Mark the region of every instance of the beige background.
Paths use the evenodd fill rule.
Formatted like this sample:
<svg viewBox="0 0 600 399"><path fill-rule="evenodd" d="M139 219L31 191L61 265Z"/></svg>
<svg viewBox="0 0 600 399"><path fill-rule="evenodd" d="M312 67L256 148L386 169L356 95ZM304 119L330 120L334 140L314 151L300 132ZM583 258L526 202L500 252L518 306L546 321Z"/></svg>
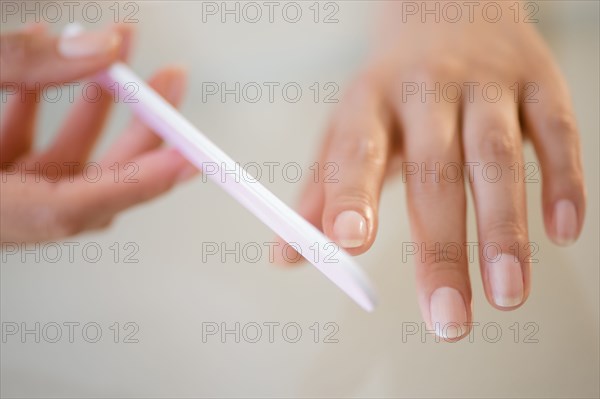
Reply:
<svg viewBox="0 0 600 399"><path fill-rule="evenodd" d="M541 3L540 27L549 40L570 85L582 135L588 195L587 219L580 241L568 249L557 248L545 237L541 217L539 184L529 184L528 196L531 239L539 244L538 263L533 270L533 292L526 305L512 313L498 313L484 300L477 263L471 264L476 322L500 327L503 335L493 344L495 329L476 329L472 342L436 344L430 335L424 343L418 334L402 340L402 325L421 322L415 297L413 266L397 254L401 242L410 241L402 183L389 182L382 198L380 235L371 252L357 259L377 285L381 304L373 315L362 311L310 266L287 271L264 262L220 262L216 257L202 263L202 242L228 244L272 241L272 233L213 184L195 180L156 201L123 214L108 231L69 239L82 244L95 242L105 251L99 263L85 262L77 250L75 263L22 261L12 255L1 267L1 318L3 323L96 322L102 327L103 338L95 345L84 341L79 330L70 344L64 336L58 344L25 342L11 336L1 347L1 392L3 397L314 397L599 397L599 283L598 258L599 82L598 1ZM308 87L314 82L335 82L342 86L359 67L368 47L367 35L375 2L341 1L337 24L314 24L307 13L300 23L221 23L214 18L203 24L201 2L142 2L137 17L138 42L132 64L143 77L172 60L190 67L190 88L182 113L239 162L295 162L308 167L333 104L313 103ZM299 82L305 91L301 102L289 105L279 97L274 103L202 102L202 82ZM234 323L297 322L304 334L298 343L286 343L278 329L271 344L264 335L260 343L221 341L215 336L202 343L203 322ZM67 104L46 106L40 127L42 142L48 141ZM113 343L111 323L137 322L139 343ZM137 264L114 262L109 248L113 242L138 244ZM279 174L269 188L291 205L301 185L286 182ZM103 149L118 135L130 113L119 107L102 144ZM323 343L323 324L336 322L338 343ZM536 343L525 343L525 324L537 325ZM321 329L320 343L314 343L310 326L319 321ZM474 217L470 207L469 238L474 241ZM513 323L520 323L519 343L514 343ZM14 18L1 28L6 31L20 25ZM536 160L528 145L527 160ZM52 27L59 31L65 19ZM301 3L306 14L310 3Z"/></svg>

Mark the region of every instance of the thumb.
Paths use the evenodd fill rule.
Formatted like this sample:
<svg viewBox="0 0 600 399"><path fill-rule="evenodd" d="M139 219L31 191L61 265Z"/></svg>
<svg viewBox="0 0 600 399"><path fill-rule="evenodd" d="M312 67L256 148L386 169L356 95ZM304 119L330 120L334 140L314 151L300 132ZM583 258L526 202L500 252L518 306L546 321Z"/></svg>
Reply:
<svg viewBox="0 0 600 399"><path fill-rule="evenodd" d="M107 29L100 31L86 31L76 35L59 37L50 35L42 27L0 35L0 87L5 88L12 85L18 88L37 89L48 83L59 84L80 79L93 74L105 68L118 59L122 40L121 36L116 29Z"/></svg>

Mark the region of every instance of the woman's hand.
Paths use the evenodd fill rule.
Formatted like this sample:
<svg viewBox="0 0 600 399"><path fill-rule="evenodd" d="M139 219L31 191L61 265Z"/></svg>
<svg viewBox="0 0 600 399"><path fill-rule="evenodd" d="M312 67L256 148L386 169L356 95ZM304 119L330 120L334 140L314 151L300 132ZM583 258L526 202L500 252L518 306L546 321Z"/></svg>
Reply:
<svg viewBox="0 0 600 399"><path fill-rule="evenodd" d="M526 172L522 154L523 136L530 137L540 161L543 183L543 212L547 233L557 244L565 245L575 241L581 231L585 210L585 190L581 164L578 134L566 84L546 45L530 24L514 22L512 11L505 8L501 22L490 23L476 13L473 21L422 23L418 14L402 22L402 2L386 2L388 23L382 31L378 50L350 88L334 114L320 156L320 165L338 164L337 183L309 182L301 199L299 209L302 215L355 256L368 250L376 236L379 198L384 180L391 170L399 168L406 183L408 211L413 238L410 249L417 264L418 297L424 321L441 336L454 340L467 334L471 320L471 290L468 272L468 249L466 243L466 182L470 185L476 209L479 243L477 247L486 295L491 304L501 310L514 310L526 300L530 289L530 254L524 181Z"/></svg>
<svg viewBox="0 0 600 399"><path fill-rule="evenodd" d="M54 140L46 149L37 152L33 149L36 117L44 88L93 76L126 54L131 34L123 26L96 32L86 32L71 38L57 38L46 33L43 27L35 26L23 31L4 35L0 39L0 80L3 91L0 142L1 185L0 228L1 241L27 242L57 239L91 229L106 227L118 212L164 193L176 183L190 178L197 171L177 151L161 147L161 140L138 120L134 119L109 151L97 162L89 162L90 155L102 131L114 99L112 93L107 90L77 100ZM171 103L177 104L182 100L185 84L185 74L180 68L167 68L156 74L149 83Z"/></svg>

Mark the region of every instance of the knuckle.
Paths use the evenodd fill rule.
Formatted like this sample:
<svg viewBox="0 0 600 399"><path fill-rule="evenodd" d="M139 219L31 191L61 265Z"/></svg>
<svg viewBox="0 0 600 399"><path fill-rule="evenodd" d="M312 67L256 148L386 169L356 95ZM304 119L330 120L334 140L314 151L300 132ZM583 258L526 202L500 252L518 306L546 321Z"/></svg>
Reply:
<svg viewBox="0 0 600 399"><path fill-rule="evenodd" d="M429 200L438 201L441 199L446 199L458 196L464 196L464 188L462 179L450 179L445 176L443 170L444 164L437 160L427 160L419 164L420 173L404 176L408 185L409 196L417 198L419 200Z"/></svg>
<svg viewBox="0 0 600 399"><path fill-rule="evenodd" d="M376 165L384 165L387 158L386 148L383 140L381 140L373 135L362 132L355 133L336 129L334 133L335 140L334 151L340 154L343 154L343 158L350 160L354 163L358 162Z"/></svg>
<svg viewBox="0 0 600 399"><path fill-rule="evenodd" d="M350 205L354 208L358 207L358 209L368 210L373 208L376 203L375 196L364 189L360 187L346 187L335 194L335 200L331 202L336 203L336 207L342 207L345 205Z"/></svg>
<svg viewBox="0 0 600 399"><path fill-rule="evenodd" d="M565 178L570 184L572 188L573 192L580 193L585 193L585 184L586 186L585 179L583 173L579 164L573 166L567 174Z"/></svg>
<svg viewBox="0 0 600 399"><path fill-rule="evenodd" d="M515 132L503 127L493 127L488 129L483 133L478 136L476 147L476 150L483 159L493 159L510 161L518 153L517 142L514 138L516 137Z"/></svg>
<svg viewBox="0 0 600 399"><path fill-rule="evenodd" d="M421 261L424 266L436 273L460 273L460 269L457 268L457 264L463 263L464 257L464 252L461 246L456 243L441 243L428 243L421 257Z"/></svg>
<svg viewBox="0 0 600 399"><path fill-rule="evenodd" d="M55 233L60 237L67 237L77 235L85 230L84 223L81 217L71 212L63 212L57 211L53 222L54 226Z"/></svg>
<svg viewBox="0 0 600 399"><path fill-rule="evenodd" d="M462 68L461 63L456 59L452 58L440 59L436 57L428 57L421 62L407 74L413 81L430 85L435 85L436 83L443 84L449 83L460 76L460 72Z"/></svg>
<svg viewBox="0 0 600 399"><path fill-rule="evenodd" d="M136 184L135 190L132 191L128 194L131 195L132 204L141 204L150 201L159 196L168 192L176 186L176 174L165 178L153 180L139 180L140 184Z"/></svg>
<svg viewBox="0 0 600 399"><path fill-rule="evenodd" d="M69 186L53 185L49 190L52 196L56 197L56 202L43 208L39 219L41 224L49 236L57 238L74 236L81 233L87 229L88 218L85 210L82 204L77 202L73 202L74 197L72 191L68 190Z"/></svg>
<svg viewBox="0 0 600 399"><path fill-rule="evenodd" d="M576 136L577 132L577 126L576 121L574 115L570 112L564 111L560 111L552 114L549 118L547 123L548 131L552 134L571 137Z"/></svg>
<svg viewBox="0 0 600 399"><path fill-rule="evenodd" d="M68 237L76 235L80 233L84 230L84 226L83 221L72 212L68 212L52 206L41 206L34 209L34 215L32 215L33 220L37 220L37 228L40 234L40 236L46 239Z"/></svg>
<svg viewBox="0 0 600 399"><path fill-rule="evenodd" d="M355 95L360 96L366 94L370 94L374 85L374 79L372 75L366 73L362 73L354 79L352 83L346 92L351 96Z"/></svg>
<svg viewBox="0 0 600 399"><path fill-rule="evenodd" d="M111 226L113 222L113 218L112 217L108 217L110 218L103 219L98 222L94 228L96 230L103 230L107 229Z"/></svg>
<svg viewBox="0 0 600 399"><path fill-rule="evenodd" d="M581 187L585 186L584 174L582 168L581 162L579 158L575 153L577 151L572 151L573 153L566 156L555 159L552 160L552 167L554 171L554 176L561 181L567 183L571 186L580 190Z"/></svg>
<svg viewBox="0 0 600 399"><path fill-rule="evenodd" d="M460 186L456 183L442 180L437 181L439 182L423 181L409 185L409 197L411 197L411 203L422 202L426 204L439 204L443 201L464 201L464 191L462 183ZM456 189L460 187L460 191Z"/></svg>
<svg viewBox="0 0 600 399"><path fill-rule="evenodd" d="M507 219L503 220L495 221L484 227L484 240L483 244L497 244L505 250L515 243L525 243L528 238L527 230L524 224L515 219Z"/></svg>
<svg viewBox="0 0 600 399"><path fill-rule="evenodd" d="M423 65L415 70L411 75L416 82L434 84L449 75L446 66L443 62L437 61L427 62Z"/></svg>
<svg viewBox="0 0 600 399"><path fill-rule="evenodd" d="M396 78L391 80L392 86L393 98L403 103L428 103L432 101L438 102L438 95L442 82L447 82L451 80L452 74L444 65L443 62L436 60L434 61L421 63L408 68L405 74L398 74ZM433 96L424 96L428 92L434 94Z"/></svg>
<svg viewBox="0 0 600 399"><path fill-rule="evenodd" d="M354 80L347 90L345 90L343 98L343 103L354 105L368 104L375 98L377 93L378 83L374 76L370 74L363 73Z"/></svg>

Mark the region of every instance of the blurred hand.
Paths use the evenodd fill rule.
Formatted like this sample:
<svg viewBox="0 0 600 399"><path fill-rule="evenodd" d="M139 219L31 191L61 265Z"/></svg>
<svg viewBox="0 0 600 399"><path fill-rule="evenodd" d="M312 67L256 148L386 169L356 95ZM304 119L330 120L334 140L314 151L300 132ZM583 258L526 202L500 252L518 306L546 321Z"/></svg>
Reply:
<svg viewBox="0 0 600 399"><path fill-rule="evenodd" d="M104 126L114 99L110 91L104 90L98 100L80 98L74 105L53 142L44 151L34 151L33 146L36 121L41 95L39 91L50 84L56 85L92 76L126 55L131 33L122 26L96 32L86 32L71 38L57 38L46 33L43 27L35 26L20 32L2 35L0 39L0 83L4 91L0 132L1 195L0 214L0 240L26 242L56 239L76 234L83 231L107 226L117 213L134 205L153 198L167 191L176 183L190 178L196 171L175 149L161 148L161 140L137 119L133 120L115 144L98 162L88 163L91 152ZM185 73L176 67L160 70L149 83L174 106L182 100L185 84Z"/></svg>
<svg viewBox="0 0 600 399"><path fill-rule="evenodd" d="M470 185L476 210L479 244L477 248L487 300L501 311L515 309L525 301L530 291L530 257L535 247L529 242L524 182L527 175L522 153L523 136L528 136L533 143L540 162L543 181L543 209L546 231L554 242L563 245L573 242L581 231L585 210L585 193L577 128L566 84L546 45L530 24L513 22L511 11L506 8L501 22L491 23L476 17L474 21L422 23L418 15L403 22L399 13L402 2L387 2L389 23L378 40L379 48L353 83L334 114L320 154L320 165L338 164L337 183L309 182L300 201L299 213L354 255L367 251L374 241L377 229L378 205L383 182L393 169L401 169L406 185L408 211L414 244L410 248L416 261L418 297L424 321L441 336L455 340L467 334L472 317L466 234L466 180ZM462 329L453 328L451 323L457 323Z"/></svg>

